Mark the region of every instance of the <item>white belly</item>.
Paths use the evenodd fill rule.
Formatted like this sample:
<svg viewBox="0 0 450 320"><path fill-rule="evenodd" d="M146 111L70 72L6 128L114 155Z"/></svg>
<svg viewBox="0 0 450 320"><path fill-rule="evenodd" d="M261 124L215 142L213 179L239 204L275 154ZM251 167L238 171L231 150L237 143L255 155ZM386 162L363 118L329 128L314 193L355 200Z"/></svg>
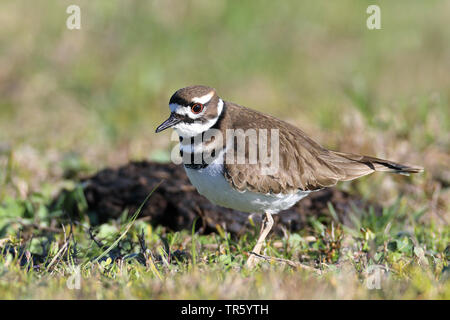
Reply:
<svg viewBox="0 0 450 320"><path fill-rule="evenodd" d="M301 191L291 194L265 194L248 191L240 192L233 188L223 176L223 163L219 160L209 164L206 168L200 169L195 169L185 168L187 175L192 183L197 189L199 193L215 204L240 211L254 213L267 213L275 214L292 206L297 202L308 195L311 191Z"/></svg>

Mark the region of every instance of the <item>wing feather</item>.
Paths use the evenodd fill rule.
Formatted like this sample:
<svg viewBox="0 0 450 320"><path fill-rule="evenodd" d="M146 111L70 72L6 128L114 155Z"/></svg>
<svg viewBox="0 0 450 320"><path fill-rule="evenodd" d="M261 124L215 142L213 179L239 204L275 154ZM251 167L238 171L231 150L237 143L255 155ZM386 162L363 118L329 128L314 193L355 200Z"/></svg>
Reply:
<svg viewBox="0 0 450 320"><path fill-rule="evenodd" d="M391 161L371 157L332 151L324 148L310 138L300 129L288 123L275 118L244 107L238 106L227 102L227 109L235 109L234 112L227 112L228 121L223 123L229 128L245 130L259 128L268 130L268 149L270 150L271 140L270 133L271 129L279 129L279 159L277 171L270 170L270 164L262 163L259 158L256 164L249 164L249 149L245 148L245 164L229 163L224 163L224 174L229 183L241 191L248 190L260 193L294 193L300 190L316 190L326 187L334 186L337 182L351 180L371 173L375 171L382 171L406 174L411 173L422 172L422 168L399 164ZM237 151L237 146L235 142L233 151Z"/></svg>

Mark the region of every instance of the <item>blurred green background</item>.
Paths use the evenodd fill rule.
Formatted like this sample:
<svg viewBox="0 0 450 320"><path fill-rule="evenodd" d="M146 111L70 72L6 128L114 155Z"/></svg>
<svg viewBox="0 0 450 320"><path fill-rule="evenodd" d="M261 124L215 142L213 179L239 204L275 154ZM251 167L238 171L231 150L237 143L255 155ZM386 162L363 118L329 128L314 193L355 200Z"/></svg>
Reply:
<svg viewBox="0 0 450 320"><path fill-rule="evenodd" d="M152 159L169 161L170 131L156 136L153 129L168 116L168 100L175 89L194 84L203 84L215 87L222 98L277 116L299 126L321 144L334 149L377 156L424 166L427 172L407 185L396 177L381 174L341 188L356 188L368 197L390 201L403 191L418 195L423 204L437 192L441 209L445 212L449 201L450 126L449 114L450 78L450 1L377 1L381 8L382 30L368 30L366 8L373 1L257 1L191 0L187 1L163 0L140 1L136 0L48 1L2 0L0 14L0 178L4 183L2 193L23 196L52 182L135 160ZM81 7L81 30L68 30L66 7L75 3Z"/></svg>
<svg viewBox="0 0 450 320"><path fill-rule="evenodd" d="M0 0L0 298L151 298L312 299L449 298L450 148L450 1L439 0L241 1L209 0ZM322 145L336 150L365 154L425 167L425 172L409 177L379 173L336 186L383 207L381 214L372 207L366 212L351 205L350 226L336 222L334 207L328 203L329 215L308 220L304 229L297 233L272 234L266 243L264 254L302 262L326 271L321 277L266 264L254 273L242 268L258 234L249 232L234 240L225 231L201 236L188 229L178 233L140 221L126 229L127 209L121 217L93 229L105 246L93 243L88 207L78 180L106 167L116 167L134 160L170 161L169 155L176 142L170 140L170 129L156 136L154 129L169 115L168 100L175 90L195 83L215 87L222 98L273 115L297 125ZM138 245L137 235L144 231L150 253L163 253L155 266L125 263L112 255L105 261L92 264L121 238ZM371 265L384 265L388 271L382 290L367 290L364 280ZM71 238L66 236L69 225L59 225L71 200L80 212L81 224L70 225ZM367 30L367 6L376 3L381 7L381 30ZM72 3L81 7L81 30L66 29L67 8ZM66 280L80 263L85 271L81 290L67 290ZM167 265L168 249L193 253L190 261ZM69 189L68 201L53 209L50 205L62 188ZM119 253L137 251L136 247L118 246ZM17 256L26 249L26 268ZM40 256L48 264L32 260Z"/></svg>

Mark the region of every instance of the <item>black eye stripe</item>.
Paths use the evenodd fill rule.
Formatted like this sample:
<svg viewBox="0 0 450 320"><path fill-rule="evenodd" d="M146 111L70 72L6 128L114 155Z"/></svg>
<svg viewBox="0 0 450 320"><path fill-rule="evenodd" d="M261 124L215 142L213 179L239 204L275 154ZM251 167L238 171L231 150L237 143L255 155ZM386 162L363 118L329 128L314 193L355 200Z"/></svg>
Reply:
<svg viewBox="0 0 450 320"><path fill-rule="evenodd" d="M211 117L206 117L194 119L191 118L187 115L177 115L177 118L181 120L181 122L190 124L195 123L202 123L202 124L207 122L213 119L215 117L209 118Z"/></svg>
<svg viewBox="0 0 450 320"><path fill-rule="evenodd" d="M186 123L190 123L188 124L195 123L204 123L209 120L207 119L201 118L193 119L188 116L190 115L184 115L176 114L176 117L182 121L180 122Z"/></svg>
<svg viewBox="0 0 450 320"><path fill-rule="evenodd" d="M187 123L193 123L197 120L191 118L187 115L182 115L184 116L179 116L179 118L182 122Z"/></svg>

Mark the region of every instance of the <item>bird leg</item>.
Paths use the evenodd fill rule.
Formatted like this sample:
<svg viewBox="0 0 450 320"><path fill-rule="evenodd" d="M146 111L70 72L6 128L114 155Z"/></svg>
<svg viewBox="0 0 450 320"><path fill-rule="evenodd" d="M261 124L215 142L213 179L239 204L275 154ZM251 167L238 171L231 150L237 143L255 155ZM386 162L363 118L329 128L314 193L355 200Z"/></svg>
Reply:
<svg viewBox="0 0 450 320"><path fill-rule="evenodd" d="M260 254L261 249L265 239L269 233L274 223L272 215L269 213L265 213L263 216L260 234L256 244L251 253L247 261L247 266L248 268L252 268L256 265L258 260L256 256Z"/></svg>

